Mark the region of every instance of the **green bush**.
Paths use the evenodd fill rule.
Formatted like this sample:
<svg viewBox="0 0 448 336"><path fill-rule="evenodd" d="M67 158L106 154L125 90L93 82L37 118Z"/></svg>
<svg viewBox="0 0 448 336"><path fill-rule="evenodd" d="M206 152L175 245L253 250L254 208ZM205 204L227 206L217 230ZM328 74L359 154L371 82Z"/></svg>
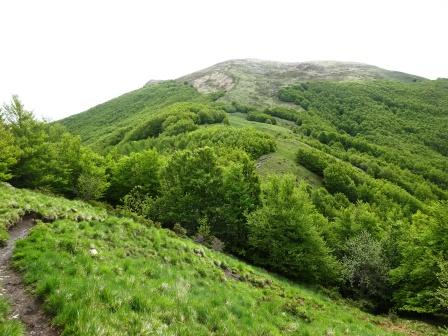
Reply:
<svg viewBox="0 0 448 336"><path fill-rule="evenodd" d="M389 300L390 296L388 273L390 268L384 257L384 253L380 242L376 240L366 231L362 231L361 233L348 240L346 244L346 252L342 260L344 269L342 274L344 283L343 292L365 304L363 308L375 312L382 312L386 311L390 304Z"/></svg>
<svg viewBox="0 0 448 336"><path fill-rule="evenodd" d="M208 147L175 152L169 159L161 174L161 192L160 197L156 199L152 211L152 216L166 226L172 227L177 223L186 229L190 235L195 234L202 220L206 217L212 234L225 242L229 250L241 254L246 247L247 234L245 214L255 208L258 204L259 184L254 165L248 156L244 152L233 150L218 150Z"/></svg>
<svg viewBox="0 0 448 336"><path fill-rule="evenodd" d="M326 168L328 164L324 157L323 153L316 150L312 148L300 148L297 152L296 159L298 163L306 168L311 171L323 177L323 172L325 168Z"/></svg>
<svg viewBox="0 0 448 336"><path fill-rule="evenodd" d="M138 153L132 153L131 155L120 158L117 162L112 164L110 175L110 186L107 192L107 199L116 204L118 202L135 187L138 186L142 187L144 193L150 196L155 196L159 193L160 185L159 175L162 159L156 151L152 150L148 150Z"/></svg>
<svg viewBox="0 0 448 336"><path fill-rule="evenodd" d="M275 125L277 123L276 119L268 114L260 112L254 111L250 111L252 112L248 112L246 118L250 121L254 121L264 123L271 124Z"/></svg>
<svg viewBox="0 0 448 336"><path fill-rule="evenodd" d="M282 107L283 106L279 106L275 107L270 107L265 109L263 113L276 117L294 122L299 126L302 124L302 120L298 111L294 109Z"/></svg>
<svg viewBox="0 0 448 336"><path fill-rule="evenodd" d="M249 243L253 249L251 256L256 263L274 270L291 277L313 283L329 284L337 282L338 274L338 264L331 254L322 237L321 232L327 224L325 218L318 213L312 204L303 185L297 188L295 178L291 176L281 177L274 177L264 186L262 200L264 206L248 215L249 235Z"/></svg>

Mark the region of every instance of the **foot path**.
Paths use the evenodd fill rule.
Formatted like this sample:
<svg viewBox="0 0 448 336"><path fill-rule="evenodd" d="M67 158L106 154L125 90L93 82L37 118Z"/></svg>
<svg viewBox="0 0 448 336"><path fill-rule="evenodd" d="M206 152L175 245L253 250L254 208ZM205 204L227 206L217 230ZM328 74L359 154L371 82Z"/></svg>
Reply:
<svg viewBox="0 0 448 336"><path fill-rule="evenodd" d="M51 325L50 320L43 311L39 303L27 290L20 275L11 267L11 259L16 241L25 237L28 233L30 229L34 224L34 218L31 216L25 216L21 221L11 228L10 233L10 237L6 246L0 249L0 294L7 299L11 307L11 318L21 320L26 330L26 335L31 336L58 336L57 331Z"/></svg>

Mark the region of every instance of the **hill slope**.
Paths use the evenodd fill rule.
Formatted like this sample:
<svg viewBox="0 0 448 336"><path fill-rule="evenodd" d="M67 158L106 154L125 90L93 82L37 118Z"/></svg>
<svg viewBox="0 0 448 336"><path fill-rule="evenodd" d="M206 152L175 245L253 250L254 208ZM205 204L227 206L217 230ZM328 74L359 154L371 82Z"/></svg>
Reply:
<svg viewBox="0 0 448 336"><path fill-rule="evenodd" d="M42 301L45 309L63 335L95 336L100 335L328 335L435 335L437 330L424 324L397 319L393 322L385 318L372 316L347 305L342 299L333 299L321 292L292 283L218 252L210 250L187 239L177 237L173 232L137 222L131 219L104 215L104 210L84 204L0 185L2 195L0 225L4 226L18 213L33 211L48 215L53 212L54 223L38 223L28 237L18 243L13 258L14 267L22 273L27 284ZM22 335L20 328L8 321L4 301L0 296L0 331L5 331L7 335ZM27 209L26 198L40 203L39 208ZM76 212L83 216L76 221L69 219ZM95 219L91 218L91 212L103 215Z"/></svg>
<svg viewBox="0 0 448 336"><path fill-rule="evenodd" d="M170 142L170 147L188 146L185 141L180 141L182 130L164 132L162 123L171 115L181 115L204 109L227 113L227 118L208 121L190 119L188 129L191 138L206 137L204 131L195 129L218 123L229 123L231 127L254 127L276 140L278 148L276 152L260 159L259 168L262 173L277 172L291 172L305 178L318 186L322 180L302 164L297 165L295 158L297 149L305 144L317 147L311 142L323 132L335 132L344 137L355 138L357 142L376 143L403 157L403 161L411 159L411 165L421 165L411 152L425 153L426 160L433 162L434 171L432 180L438 180L444 165L440 154L445 155L447 139L444 131L447 127L446 100L446 80L431 81L415 76L358 63L331 62L285 63L250 60L234 60L221 63L173 81L150 83L139 89L61 121L70 131L81 135L82 141L101 151L107 151L113 148L123 153L127 153L153 147L163 151ZM275 125L260 123L267 116L255 118L258 112L289 107L290 112L267 111ZM312 90L293 91L293 83L311 83ZM402 168L422 172L422 168L413 168L403 163ZM181 101L200 105L178 106ZM299 95L307 94L301 105ZM339 139L346 151L349 145ZM392 140L399 134L403 135L398 141ZM408 144L415 149L403 149ZM160 130L148 131L157 126ZM344 108L348 113L342 114Z"/></svg>
<svg viewBox="0 0 448 336"><path fill-rule="evenodd" d="M266 104L281 103L277 98L278 90L283 86L300 81L315 80L346 81L376 79L395 80L405 82L411 82L424 80L420 77L382 69L372 66L359 63L348 63L327 61L302 63L285 63L254 60L230 60L180 78L175 81L151 81L144 87L128 93L78 114L71 116L60 121L72 132L80 134L84 143L93 144L100 141L108 134L121 135L137 124L140 117L147 116L162 107L180 101L211 101L200 97L199 93L209 93L219 91L223 91L220 101L234 101L239 103L261 105ZM195 89L183 84L191 84Z"/></svg>

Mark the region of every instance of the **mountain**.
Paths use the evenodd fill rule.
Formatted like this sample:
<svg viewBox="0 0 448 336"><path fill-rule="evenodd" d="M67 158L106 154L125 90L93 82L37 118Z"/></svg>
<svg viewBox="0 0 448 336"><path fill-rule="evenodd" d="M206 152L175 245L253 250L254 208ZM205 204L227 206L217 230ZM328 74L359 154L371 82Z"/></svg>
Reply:
<svg viewBox="0 0 448 336"><path fill-rule="evenodd" d="M219 101L253 105L258 106L277 104L282 105L288 105L279 100L277 96L279 89L284 86L301 81L354 81L377 80L390 80L408 83L424 81L424 78L399 72L386 70L373 66L360 63L327 61L298 63L286 63L246 59L223 62L172 81L151 80L143 87L96 106L84 112L71 116L60 121L64 125L71 131L80 135L84 143L92 145L98 144L97 149L106 144L115 144L121 141L125 136L141 119L166 106L181 101L204 101L203 94L210 94L219 95Z"/></svg>
<svg viewBox="0 0 448 336"><path fill-rule="evenodd" d="M445 156L448 152L446 103L447 99L447 80L440 79L433 81L412 75L358 63L326 61L299 63L286 63L252 60L230 60L175 80L165 81L150 81L143 87L60 121L70 131L81 136L82 142L102 152L111 150L126 153L152 148L165 151L169 142L170 148L186 147L199 142L203 144L206 138L216 142L217 137L229 139L258 139L262 136L270 136L276 141L277 150L264 156L257 156L259 173L291 172L317 185L321 184L322 178L312 169L295 161L298 148L310 146L323 151L322 146L333 146L324 150L328 153L334 152L336 143L344 150L355 147L365 155L368 148L384 147L389 163L400 161L400 168L412 171L406 181L416 180L412 174L421 174L424 169L419 157L424 154L426 163L432 162L432 173L424 172L431 181L444 181ZM259 132L257 136L247 133L247 127L255 128ZM370 164L379 164L378 151ZM410 182L400 182L409 191L412 187ZM167 131L168 121L176 123ZM222 127L222 122L227 123L231 127ZM234 129L241 129L237 136ZM183 140L185 134L189 140Z"/></svg>
<svg viewBox="0 0 448 336"><path fill-rule="evenodd" d="M413 82L422 80L424 78L395 71L390 71L366 64L352 62L320 61L293 63L276 62L251 59L240 59L226 61L180 78L177 80L190 82L199 92L207 93L222 90L226 92L225 99L248 103L263 103L276 101L273 98L280 87L300 81L328 80L333 81L355 81L372 79L393 80L405 82Z"/></svg>

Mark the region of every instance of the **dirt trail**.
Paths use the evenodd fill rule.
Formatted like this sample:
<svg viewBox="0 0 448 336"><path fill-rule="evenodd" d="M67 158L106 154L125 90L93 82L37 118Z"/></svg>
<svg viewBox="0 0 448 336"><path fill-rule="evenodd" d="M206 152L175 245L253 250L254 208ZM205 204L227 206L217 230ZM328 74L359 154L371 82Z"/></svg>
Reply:
<svg viewBox="0 0 448 336"><path fill-rule="evenodd" d="M10 264L11 258L16 241L23 238L27 235L29 230L34 224L34 220L33 216L26 216L10 230L10 237L6 246L0 249L0 287L1 295L7 298L12 308L11 318L16 318L22 321L26 329L26 335L33 336L58 336L57 331L52 327L49 319L42 310L39 303L27 291L22 281L21 277L17 272L13 270Z"/></svg>

